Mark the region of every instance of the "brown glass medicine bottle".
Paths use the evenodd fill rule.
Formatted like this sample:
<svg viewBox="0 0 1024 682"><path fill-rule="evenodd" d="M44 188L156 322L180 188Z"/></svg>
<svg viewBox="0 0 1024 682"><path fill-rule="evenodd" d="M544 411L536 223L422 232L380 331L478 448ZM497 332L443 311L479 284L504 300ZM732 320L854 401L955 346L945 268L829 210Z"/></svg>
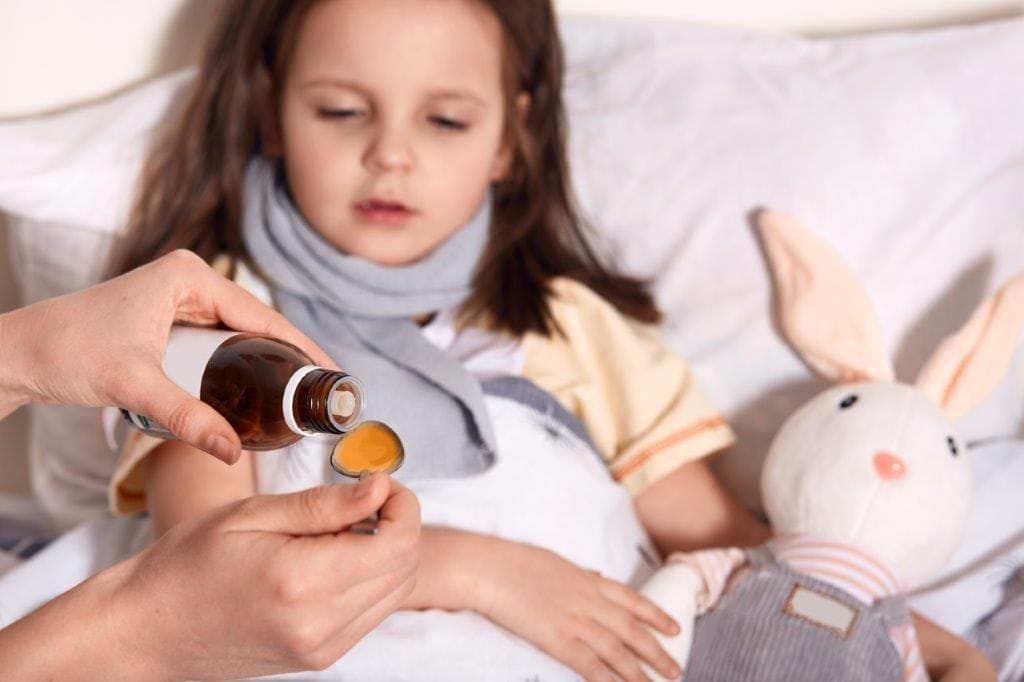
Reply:
<svg viewBox="0 0 1024 682"><path fill-rule="evenodd" d="M162 362L164 370L175 383L213 408L225 418L238 434L243 448L251 450L273 450L292 444L305 435L344 433L356 425L362 412L363 392L359 380L342 372L315 366L309 357L295 346L279 340L253 334L183 327L174 327ZM161 437L174 437L170 432L141 415L124 411L129 422L147 433Z"/></svg>

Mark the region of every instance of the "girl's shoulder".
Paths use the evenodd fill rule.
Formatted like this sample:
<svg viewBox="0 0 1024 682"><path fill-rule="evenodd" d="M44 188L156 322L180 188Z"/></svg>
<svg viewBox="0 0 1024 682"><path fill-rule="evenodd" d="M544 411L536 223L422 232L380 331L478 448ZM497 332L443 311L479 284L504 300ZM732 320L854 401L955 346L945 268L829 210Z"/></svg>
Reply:
<svg viewBox="0 0 1024 682"><path fill-rule="evenodd" d="M618 314L613 306L581 281L567 276L559 276L551 279L549 283L550 291L548 302L552 308L567 309L579 308L605 311L609 310Z"/></svg>
<svg viewBox="0 0 1024 682"><path fill-rule="evenodd" d="M524 374L549 391L596 383L605 386L619 386L623 384L687 375L689 370L685 361L672 351L655 326L639 322L622 314L613 305L582 282L568 277L557 277L550 282L549 311L556 330L550 335L533 332L527 334L520 340L524 361Z"/></svg>
<svg viewBox="0 0 1024 682"><path fill-rule="evenodd" d="M626 316L612 304L582 282L573 278L561 276L552 279L550 283L550 293L547 301L552 320L555 324L556 332L547 339L547 343L589 344L597 338L618 342L630 347L635 344L660 346L663 342L655 326L640 322ZM544 342L544 337L538 334L528 334L526 339L535 344Z"/></svg>

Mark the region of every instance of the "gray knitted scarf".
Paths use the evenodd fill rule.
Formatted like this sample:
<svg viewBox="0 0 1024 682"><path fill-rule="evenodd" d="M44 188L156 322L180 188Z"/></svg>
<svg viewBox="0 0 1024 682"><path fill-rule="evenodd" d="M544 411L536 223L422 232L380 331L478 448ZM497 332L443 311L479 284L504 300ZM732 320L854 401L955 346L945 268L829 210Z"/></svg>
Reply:
<svg viewBox="0 0 1024 682"><path fill-rule="evenodd" d="M428 341L412 318L456 307L468 297L473 272L488 237L490 222L490 196L466 225L424 258L408 266L384 266L342 253L313 230L294 206L277 165L259 156L251 160L245 177L242 238L255 268L269 283L281 313L317 343L346 371L363 381L365 389L365 418L387 422L402 438L406 456L400 475L401 479L460 476L482 471L493 461L494 435L478 381L451 357Z"/></svg>

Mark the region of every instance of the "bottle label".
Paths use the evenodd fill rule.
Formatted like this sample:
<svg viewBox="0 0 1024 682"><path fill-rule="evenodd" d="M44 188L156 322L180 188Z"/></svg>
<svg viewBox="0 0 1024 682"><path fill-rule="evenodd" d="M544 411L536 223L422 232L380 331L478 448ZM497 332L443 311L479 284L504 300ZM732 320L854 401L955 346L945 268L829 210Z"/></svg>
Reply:
<svg viewBox="0 0 1024 682"><path fill-rule="evenodd" d="M228 339L240 333L236 331L215 330L177 326L172 328L162 363L164 371L172 381L194 397L199 398L203 374L208 363L214 352Z"/></svg>
<svg viewBox="0 0 1024 682"><path fill-rule="evenodd" d="M174 434L145 416L123 409L122 408L121 412L126 420L134 427L150 435L161 438L175 438Z"/></svg>
<svg viewBox="0 0 1024 682"><path fill-rule="evenodd" d="M199 398L203 374L208 363L214 352L228 339L241 332L174 326L171 331L164 355L162 365L164 371L173 382L195 398ZM126 410L122 410L125 417L133 426L151 435L163 438L175 437L168 430L144 416Z"/></svg>

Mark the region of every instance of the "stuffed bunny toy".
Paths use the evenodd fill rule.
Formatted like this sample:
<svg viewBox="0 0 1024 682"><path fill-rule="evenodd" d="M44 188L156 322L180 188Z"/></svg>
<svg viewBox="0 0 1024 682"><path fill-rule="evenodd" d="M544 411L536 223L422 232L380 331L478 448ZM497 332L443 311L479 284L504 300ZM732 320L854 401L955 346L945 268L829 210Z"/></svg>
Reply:
<svg viewBox="0 0 1024 682"><path fill-rule="evenodd" d="M755 220L774 284L778 322L789 343L812 369L836 384L802 406L784 422L767 452L761 479L762 497L775 537L764 546L750 550L727 548L672 555L641 591L678 620L682 631L674 638L657 637L684 669L685 680L927 680L904 594L937 574L960 542L967 515L971 478L968 451L950 423L965 414L994 388L1008 368L1024 316L1024 276L1018 276L980 306L963 328L938 346L913 386L896 383L870 303L849 269L825 243L784 214L764 210Z"/></svg>

